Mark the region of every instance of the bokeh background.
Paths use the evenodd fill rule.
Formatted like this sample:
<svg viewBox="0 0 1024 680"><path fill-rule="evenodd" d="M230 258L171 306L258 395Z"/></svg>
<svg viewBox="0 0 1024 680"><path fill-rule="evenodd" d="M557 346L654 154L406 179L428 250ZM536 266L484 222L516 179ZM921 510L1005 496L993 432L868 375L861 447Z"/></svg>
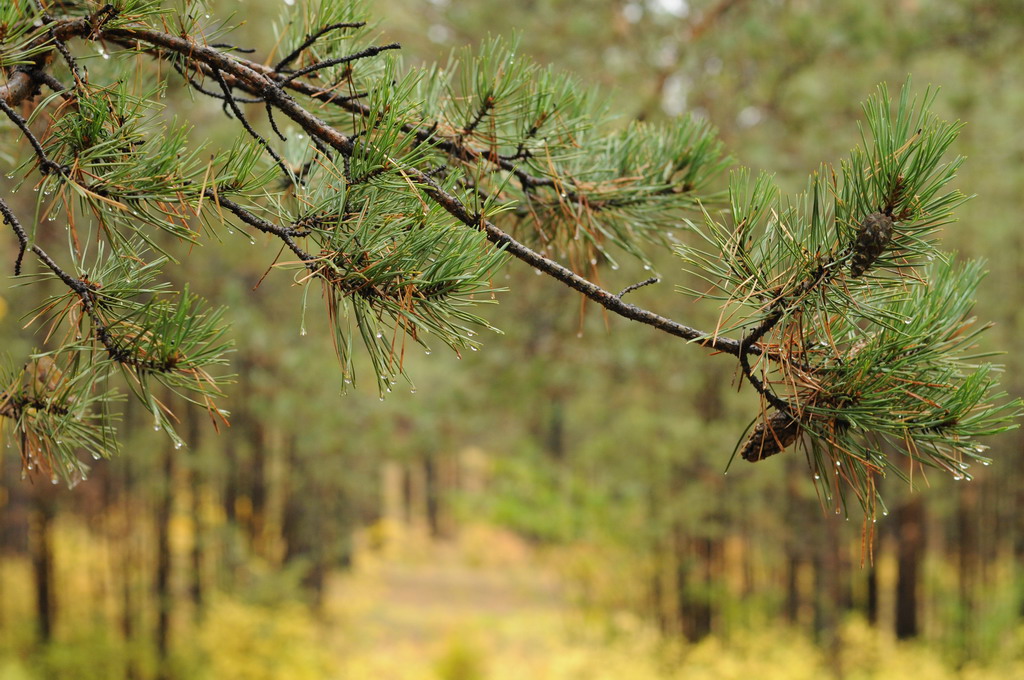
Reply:
<svg viewBox="0 0 1024 680"><path fill-rule="evenodd" d="M89 480L72 489L22 477L18 457L5 450L0 481L0 678L517 680L721 678L1024 678L1024 456L1019 432L988 441L995 462L968 483L933 474L914 492L893 478L881 484L888 511L875 522L823 511L803 458L786 454L757 465L725 465L757 406L749 389L737 391L733 363L587 307L572 293L512 262L491 322L505 331L460 358L441 351L411 359L413 381L380 402L372 385L341 396L340 378L317 299L310 301L301 335L302 291L277 271L257 286L278 246L240 236L202 248L166 273L232 309L236 381L230 393L231 427L216 433L203 413L189 413L180 429L189 446L176 450L137 406L127 405L120 458L96 462ZM943 116L968 122L953 150L968 157L956 186L975 197L943 236L948 249L988 260L990 275L979 291L978 316L995 322L985 349L1004 349L1006 391L1023 395L1024 273L1024 9L1019 0L502 0L380 0L367 5L385 39L401 41L407 65L446 59L451 50L496 35L517 36L522 54L573 72L604 95L623 121L696 115L713 121L737 163L775 172L784 190L799 191L820 161L837 163L859 140L860 102L881 82L942 87L935 108ZM212 1L210 15L244 21L232 40L264 50L301 0ZM634 292L635 302L702 327L712 325L717 310L672 292L680 269L668 253L654 262L665 282ZM31 305L7 279L0 283L0 343L18 362L42 344L41 336L22 329ZM187 118L215 143L238 134L216 105L194 100L173 77L166 100L167 114ZM614 291L649 275L629 264L601 275ZM16 240L0 237L0 262L13 261Z"/></svg>

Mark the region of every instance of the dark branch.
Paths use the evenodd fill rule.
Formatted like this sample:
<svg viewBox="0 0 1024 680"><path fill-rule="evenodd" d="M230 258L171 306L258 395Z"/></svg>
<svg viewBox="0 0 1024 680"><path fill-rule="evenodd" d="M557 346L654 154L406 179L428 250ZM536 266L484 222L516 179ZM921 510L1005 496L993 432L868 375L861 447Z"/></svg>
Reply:
<svg viewBox="0 0 1024 680"><path fill-rule="evenodd" d="M218 71L214 70L213 76L218 82L223 91L225 104L229 107L245 130L255 139L259 142L264 149L273 159L282 170L286 177L291 177L292 173L285 163L283 159L270 145L268 141L251 126L235 100L230 88ZM266 106L270 107L269 101Z"/></svg>
<svg viewBox="0 0 1024 680"><path fill-rule="evenodd" d="M68 172L67 168L51 160L46 154L40 142L31 131L26 121L12 108L4 101L0 98L0 111L3 111L11 121L15 123L27 138L39 160L40 166L40 172L45 175L54 172L63 176L66 176Z"/></svg>
<svg viewBox="0 0 1024 680"><path fill-rule="evenodd" d="M278 81L278 86L283 86L297 78L301 77L322 69L337 65L351 62L356 60L375 56L384 51L401 49L400 43L392 43L384 46L372 46L360 52L342 57L325 60L317 63L295 72Z"/></svg>
<svg viewBox="0 0 1024 680"><path fill-rule="evenodd" d="M325 34L332 31L343 28L360 28L365 26L365 22L350 22L346 23L337 23L329 25L312 34L307 35L303 43L276 64L272 69L278 72L282 72L289 64L300 56L304 51L310 47Z"/></svg>
<svg viewBox="0 0 1024 680"><path fill-rule="evenodd" d="M291 229L279 226L252 213L240 205L210 189L205 189L205 195L234 214L244 223L262 232L277 236L305 265L311 272L317 269L314 263L316 258L305 251L294 242L294 237L302 234Z"/></svg>
<svg viewBox="0 0 1024 680"><path fill-rule="evenodd" d="M630 285L615 296L620 299L627 294L640 288L657 283L661 280L657 277L652 277L643 281Z"/></svg>
<svg viewBox="0 0 1024 680"><path fill-rule="evenodd" d="M516 240L497 226L478 215L471 213L459 199L447 192L423 172L412 168L403 168L404 172L434 201L463 224L481 230L494 245L575 290L619 316L652 326L674 336L698 343L704 347L736 356L740 354L740 341L696 329L622 301L613 294L558 263L543 256ZM347 156L353 152L353 140L309 112L283 91L269 68L243 59L230 57L218 51L187 39L147 29L114 28L103 31L102 38L133 43L139 41L179 54L190 60L234 78L234 86L267 100L306 131ZM290 80L290 88L314 97L320 92L311 86ZM766 353L760 345L752 344L742 349L745 353L758 355ZM75 32L75 26L69 23L66 31Z"/></svg>
<svg viewBox="0 0 1024 680"><path fill-rule="evenodd" d="M15 276L19 276L21 273L22 264L25 252L28 247L28 237L26 232L11 210L6 202L0 197L0 212L3 216L3 221L11 226L17 236L19 243L19 251L15 261L14 272Z"/></svg>
<svg viewBox="0 0 1024 680"><path fill-rule="evenodd" d="M775 408L782 413L791 414L792 410L790 405L780 398L753 373L749 360L748 348L753 346L781 320L785 309L781 306L777 306L772 313L766 317L740 341L740 350L738 355L743 375L754 388L761 395Z"/></svg>

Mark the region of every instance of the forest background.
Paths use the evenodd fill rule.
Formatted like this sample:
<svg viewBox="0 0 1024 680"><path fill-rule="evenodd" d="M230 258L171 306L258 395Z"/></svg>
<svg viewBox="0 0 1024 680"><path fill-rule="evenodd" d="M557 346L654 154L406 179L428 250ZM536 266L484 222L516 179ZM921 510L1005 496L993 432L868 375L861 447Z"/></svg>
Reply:
<svg viewBox="0 0 1024 680"><path fill-rule="evenodd" d="M757 403L749 389L737 391L733 365L615 320L514 262L504 270L510 290L488 314L504 334L486 338L481 352L412 358L415 389L396 390L383 402L366 386L343 397L329 332L308 315L304 335L296 296L256 285L277 246L243 238L189 259L172 274L231 307L237 381L230 389L231 427L216 435L204 413L192 413L180 429L189 445L176 450L139 408L126 414L123 456L94 464L89 480L72 489L21 478L18 456L4 455L0 483L0 678L506 678L844 677L1024 678L1024 454L1017 431L990 441L993 466L977 470L971 483L934 475L914 493L894 478L882 484L888 512L873 523L824 511L802 456L785 454L755 466L725 466ZM708 0L468 2L381 0L370 7L386 40L399 41L407 62L444 60L450 48L478 44L488 35L517 36L521 53L571 72L599 88L624 121L693 114L710 120L738 163L775 172L784 191L797 191L819 161L838 162L859 139L860 102L881 82L941 86L936 113L968 122L953 151L968 157L955 186L976 196L942 236L947 248L989 261L976 313L998 323L984 340L990 348L1012 348L1022 329L1024 133L1024 16L1017 1ZM684 282L678 262L667 256L653 265L665 281L634 292L637 303L713 327L713 304L699 310L671 288ZM244 13L238 44L266 45L270 24L299 9L278 0L211 3L213 16ZM26 357L41 341L21 328L29 306L7 282L0 290L0 337L12 357ZM233 139L235 129L215 104L195 100L173 79L165 104L214 138ZM1021 353L1009 351L1004 386L1012 395L1024 395ZM648 275L626 267L602 272L606 288L618 290ZM0 240L0 261L13 260L16 243Z"/></svg>

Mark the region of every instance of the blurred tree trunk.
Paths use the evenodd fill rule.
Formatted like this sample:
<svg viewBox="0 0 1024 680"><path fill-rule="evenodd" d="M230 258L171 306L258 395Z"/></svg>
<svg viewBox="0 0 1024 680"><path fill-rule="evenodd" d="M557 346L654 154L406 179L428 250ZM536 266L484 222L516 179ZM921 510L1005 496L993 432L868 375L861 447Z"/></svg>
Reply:
<svg viewBox="0 0 1024 680"><path fill-rule="evenodd" d="M876 562L870 564L865 566L866 594L864 611L867 622L874 627L878 622L878 576ZM878 560L878 548L876 544L874 555L874 560ZM876 537L876 541L880 542Z"/></svg>
<svg viewBox="0 0 1024 680"><path fill-rule="evenodd" d="M567 450L565 432L565 425L564 404L565 398L560 389L555 388L549 391L547 402L548 406L548 414L547 435L545 439L545 449L554 461L560 463L565 461Z"/></svg>
<svg viewBox="0 0 1024 680"><path fill-rule="evenodd" d="M168 440L163 447L161 478L158 483L161 491L157 504L155 522L157 549L156 568L154 578L154 591L156 603L156 627L155 640L158 662L157 679L166 680L170 677L169 670L169 646L170 624L173 607L173 596L171 590L171 579L172 559L170 541L170 528L174 499L174 449Z"/></svg>
<svg viewBox="0 0 1024 680"><path fill-rule="evenodd" d="M52 641L58 613L54 579L54 565L52 523L56 513L56 503L53 490L42 485L49 485L49 480L37 480L30 526L30 546L32 570L34 576L37 629L37 640L42 646Z"/></svg>
<svg viewBox="0 0 1024 680"><path fill-rule="evenodd" d="M958 540L958 555L959 621L962 659L966 660L974 657L975 637L972 631L975 623L975 594L977 586L976 580L980 566L979 547L979 539L977 527L978 486L973 483L965 483L959 490L959 505L956 517Z"/></svg>
<svg viewBox="0 0 1024 680"><path fill-rule="evenodd" d="M285 460L288 474L282 511L281 533L285 544L284 562L302 561L305 567L301 584L309 592L314 609L321 609L324 601L326 577L332 564L331 558L339 544L338 532L334 530L336 524L347 522L347 517L339 517L338 505L345 508L344 494L337 488L327 488L318 481L318 471L300 460L298 449L298 437L293 434L286 445ZM331 494L334 503L328 503L327 494ZM347 509L341 509L341 514L347 514Z"/></svg>
<svg viewBox="0 0 1024 680"><path fill-rule="evenodd" d="M21 479L21 461L19 457L5 454L0 460L0 467L3 471L0 487L0 560L12 554L22 556L29 554L30 548L30 533L29 528L33 502L29 494L32 487ZM4 606L8 601L5 595L6 579L0 573L0 631L7 622ZM14 619L12 623L17 626L18 620Z"/></svg>
<svg viewBox="0 0 1024 680"><path fill-rule="evenodd" d="M266 524L267 486L267 441L265 428L260 420L249 411L244 411L240 424L250 444L250 459L246 469L248 478L246 491L249 512L246 524L251 544L256 547L259 554L263 554L263 535Z"/></svg>
<svg viewBox="0 0 1024 680"><path fill-rule="evenodd" d="M122 638L126 646L125 661L125 680L136 680L139 676L136 659L138 645L135 637L136 624L135 598L133 592L135 556L135 526L133 521L135 509L132 502L134 487L133 456L120 456L117 461L120 471L119 510L122 533L117 543L119 560L118 568L121 591L121 611L120 626ZM128 427L133 425L133 416L136 410L134 400L129 400L125 409L125 422Z"/></svg>
<svg viewBox="0 0 1024 680"><path fill-rule="evenodd" d="M422 465L424 477L426 516L428 529L431 537L436 539L441 537L443 533L441 517L441 505L442 491L438 471L438 464L434 454L426 451L422 456Z"/></svg>
<svg viewBox="0 0 1024 680"><path fill-rule="evenodd" d="M785 610L785 618L791 624L795 625L799 623L799 617L801 605L799 586L799 574L801 563L796 554L791 550L786 557L785 575L786 587Z"/></svg>
<svg viewBox="0 0 1024 680"><path fill-rule="evenodd" d="M924 505L921 495L914 495L895 512L894 530L897 540L897 571L895 633L900 640L919 636L919 608L920 574L925 542Z"/></svg>
<svg viewBox="0 0 1024 680"><path fill-rule="evenodd" d="M236 524L239 492L238 484L239 476L239 463L234 433L232 436L225 437L224 445L225 469L224 487L222 501L226 523L230 525Z"/></svg>
<svg viewBox="0 0 1024 680"><path fill-rule="evenodd" d="M712 615L709 596L708 559L712 549L709 538L689 538L678 525L675 532L675 551L677 614L683 635L689 642L696 642L708 636L711 632L711 619Z"/></svg>
<svg viewBox="0 0 1024 680"><path fill-rule="evenodd" d="M834 678L842 678L844 674L841 652L842 640L840 625L841 613L844 603L844 582L841 531L843 524L839 515L830 512L821 518L821 531L816 542L817 549L815 559L815 630L818 640L825 652L828 663L832 670Z"/></svg>
<svg viewBox="0 0 1024 680"><path fill-rule="evenodd" d="M192 526L193 538L190 560L191 571L189 592L193 607L194 622L199 623L202 618L205 604L202 573L204 560L205 530L202 519L202 475L201 471L202 459L200 451L201 433L199 414L193 410L188 416L188 444L190 448L189 486L190 496L190 518Z"/></svg>

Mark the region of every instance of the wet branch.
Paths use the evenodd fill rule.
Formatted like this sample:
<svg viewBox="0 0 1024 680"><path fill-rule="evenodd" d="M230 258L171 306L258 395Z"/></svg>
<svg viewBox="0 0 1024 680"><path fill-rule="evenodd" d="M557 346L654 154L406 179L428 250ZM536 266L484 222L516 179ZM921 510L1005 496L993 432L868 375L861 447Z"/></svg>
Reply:
<svg viewBox="0 0 1024 680"><path fill-rule="evenodd" d="M488 220L470 210L455 196L447 192L430 176L416 168L403 168L403 172L429 197L462 224L483 231L489 241L499 248L585 296L611 312L624 318L651 326L669 334L733 356L744 354L766 355L766 348L754 342L742 343L738 340L699 330L623 301L613 293L582 277L559 263L547 258L520 242ZM188 39L149 29L112 28L99 31L96 38L134 45L141 42L184 57L187 61L205 66L204 72L220 71L224 80L224 85L241 89L268 102L310 134L347 156L351 155L354 147L352 138L345 135L305 109L285 90L270 68L226 54ZM321 92L312 86L289 78L286 85L294 91L305 94L322 101ZM70 21L61 28L68 33L90 38L88 27L81 22ZM554 179L539 179L536 185L554 185ZM495 159L499 163L512 163Z"/></svg>

